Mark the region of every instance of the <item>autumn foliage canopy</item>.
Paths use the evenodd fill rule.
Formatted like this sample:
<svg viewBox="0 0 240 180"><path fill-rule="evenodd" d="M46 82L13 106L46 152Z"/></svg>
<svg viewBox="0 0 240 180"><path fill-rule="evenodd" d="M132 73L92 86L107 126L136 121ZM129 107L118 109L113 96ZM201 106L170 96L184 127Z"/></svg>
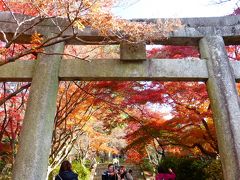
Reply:
<svg viewBox="0 0 240 180"><path fill-rule="evenodd" d="M204 156L216 158L218 154L217 141L212 113L205 82L173 82L151 81L113 81L75 82L60 82L57 103L57 110L54 121L54 127L52 142L52 147L49 160L49 171L57 167L62 160L68 156L73 149L77 151L78 157L82 161L89 159L93 159L101 153L122 153L127 155L129 161L137 163L154 152L163 155L170 153L179 156L191 155L196 156ZM30 18L51 19L58 17L68 19L68 26L81 31L88 27L98 31L101 35L106 36L106 41L111 42L111 36L117 36L119 40L127 40L132 42L149 41L155 36L163 37L169 32L180 26L180 21L166 23L158 22L154 24L150 23L137 23L119 19L111 14L111 9L116 2L112 0L90 0L72 1L39 0L33 1L27 0L19 1L0 1L0 11L10 11L14 18L14 13L29 15ZM18 141L29 92L30 83L5 83L0 83L0 160L12 164L17 151ZM45 38L40 32L35 32L32 36L30 44L18 44L14 43L18 35L0 42L0 65L22 59L37 59L37 55L44 52L44 47L48 46L50 40ZM197 47L179 46L162 46L146 51L149 59L160 58L158 59L169 58L174 59L191 58L197 61L200 57ZM95 56L102 57L106 54L114 57L116 49L106 48L98 48L97 55L93 51L97 47L89 46L87 50L72 47L64 51L69 54L76 56L81 53L85 56ZM227 49L231 60L240 60L239 46L229 46ZM18 23L18 27L27 22L23 21ZM59 38L63 30L54 38ZM83 43L82 39L77 39Z"/></svg>

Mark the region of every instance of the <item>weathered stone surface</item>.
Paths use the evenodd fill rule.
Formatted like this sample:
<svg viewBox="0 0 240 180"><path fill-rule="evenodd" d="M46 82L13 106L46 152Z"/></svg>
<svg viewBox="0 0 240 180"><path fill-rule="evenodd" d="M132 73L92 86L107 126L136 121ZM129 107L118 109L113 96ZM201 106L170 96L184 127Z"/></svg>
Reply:
<svg viewBox="0 0 240 180"><path fill-rule="evenodd" d="M171 60L163 59L159 60L155 59L156 60L136 61L138 62L115 60L97 60L90 62L74 60L66 60L61 62L61 64L59 76L61 80L195 80L206 80L208 76L207 71L206 64L205 60Z"/></svg>
<svg viewBox="0 0 240 180"><path fill-rule="evenodd" d="M145 43L133 43L121 42L120 45L120 59L123 60L146 60L146 47Z"/></svg>
<svg viewBox="0 0 240 180"><path fill-rule="evenodd" d="M92 60L92 62L88 62L76 60L62 60L61 63L59 77L60 80L152 80L156 79L163 80L206 80L208 77L207 67L206 64L206 60L172 60L168 59L160 60L147 60L147 62L122 62L116 59L114 60ZM15 61L17 62L10 63L0 67L0 81L9 81L14 82L31 81L33 73L34 68L37 61ZM236 81L240 81L240 62L236 61L230 61L235 75ZM116 72L112 72L113 68L117 69ZM145 70L141 75L140 69ZM146 68L140 66L147 66L150 68ZM89 71L89 69L93 70L95 71ZM131 66L128 67L127 63ZM131 75L135 75L132 78Z"/></svg>
<svg viewBox="0 0 240 180"><path fill-rule="evenodd" d="M237 93L233 71L228 59L227 53L225 49L225 45L222 37L218 36L213 37L207 37L203 38L200 42L200 49L202 58L208 59L207 62L209 77L207 84L209 94L211 102L211 106L213 113L216 129L221 161L222 163L224 175L224 179L229 180L240 180L240 130L240 104L239 97Z"/></svg>
<svg viewBox="0 0 240 180"><path fill-rule="evenodd" d="M30 96L28 102L23 123L23 128L20 135L20 139L19 148L16 159L13 171L13 180L44 180L46 179L48 163L48 158L51 146L51 141L54 122L54 118L56 111L56 100L58 88L58 77L60 61L61 56L53 55L51 56L41 55L36 66L35 70L33 74L32 84L30 92ZM46 52L51 53L63 53L63 44L57 44L46 49Z"/></svg>
<svg viewBox="0 0 240 180"><path fill-rule="evenodd" d="M240 23L239 20L239 16L224 16L220 17L206 17L188 18L180 18L181 23L188 27L201 27L214 26L212 27L219 26L230 26L235 25ZM153 18L149 18L151 19L133 19L130 21L140 22L155 23L160 19ZM164 23L164 21L168 21L172 19L173 18L163 18L159 20L162 20Z"/></svg>
<svg viewBox="0 0 240 180"><path fill-rule="evenodd" d="M157 44L188 45L198 45L199 40L204 36L215 35L223 36L226 45L233 44L240 44L240 27L239 16L226 16L224 17L195 18L185 18L181 19L182 23L184 27L169 34L169 39L159 39L159 37L151 41ZM43 34L46 32L59 33L59 28L54 25L56 24L63 28L69 24L67 20L60 18L46 20L40 23L36 26L28 31L24 32L15 42L22 43L29 43L31 40L31 35L36 31ZM66 44L94 44L102 43L106 37L101 36L95 31L88 27L83 31L79 31L78 36L85 41L85 43L72 39L67 41ZM0 12L0 26L3 31L10 37L14 33L17 26L16 25L15 21L9 12ZM28 23L24 24L19 30L20 31L30 27L34 23L40 20L38 18ZM68 28L62 35L62 37L71 36L72 34L72 29ZM158 19L136 19L135 21L156 22ZM26 16L16 14L17 19L22 19ZM113 43L119 43L113 41L118 39L112 35L111 39ZM3 40L2 34L0 34L0 40ZM172 20L170 19L162 19L165 20ZM29 16L26 18L30 18Z"/></svg>
<svg viewBox="0 0 240 180"><path fill-rule="evenodd" d="M37 61L17 61L15 62L6 64L2 66L0 66L0 81L13 81L11 82L17 81L15 82L31 81L32 79L34 69L36 62Z"/></svg>

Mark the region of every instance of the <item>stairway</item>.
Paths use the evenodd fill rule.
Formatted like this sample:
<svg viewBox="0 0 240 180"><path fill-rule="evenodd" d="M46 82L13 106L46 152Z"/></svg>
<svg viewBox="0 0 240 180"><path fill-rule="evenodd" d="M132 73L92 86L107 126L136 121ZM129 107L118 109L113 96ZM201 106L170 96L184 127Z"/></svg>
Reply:
<svg viewBox="0 0 240 180"><path fill-rule="evenodd" d="M132 172L133 178L135 180L145 180L144 176L141 174L143 174L139 166L134 164L123 163L125 164L121 164L121 165L126 167L127 170L132 169L133 173ZM107 170L108 164L104 163L102 164L98 164L96 168L95 174L93 180L101 180L101 176L103 172Z"/></svg>

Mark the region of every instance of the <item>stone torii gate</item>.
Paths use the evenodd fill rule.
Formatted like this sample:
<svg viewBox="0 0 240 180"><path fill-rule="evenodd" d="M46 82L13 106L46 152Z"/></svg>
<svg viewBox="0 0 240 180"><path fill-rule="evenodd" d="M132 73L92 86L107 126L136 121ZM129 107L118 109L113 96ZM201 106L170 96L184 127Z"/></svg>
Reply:
<svg viewBox="0 0 240 180"><path fill-rule="evenodd" d="M51 146L51 140L56 109L56 100L59 81L64 80L70 81L77 80L163 80L206 81L214 117L221 160L225 180L240 180L240 103L235 84L236 80L240 80L240 62L229 62L225 48L225 45L235 45L240 44L240 16L230 16L228 17L202 18L192 18L180 19L185 27L169 34L169 38L164 40L159 40L154 43L169 45L194 45L199 46L201 56L201 60L191 60L187 59L174 61L168 59L142 60L147 59L140 54L145 54L145 47L141 45L133 47L127 44L121 44L121 59L105 60L92 60L92 63L76 60L64 60L58 55L39 55L37 61L17 61L0 66L0 81L32 81L32 84L20 139L20 143L13 172L13 180L44 180L46 176L48 161L48 157ZM29 43L33 31L53 33L57 30L55 26L51 21L45 21L21 35L17 40L18 43ZM0 28L8 35L14 34L16 28L15 21L9 13L1 13L0 20ZM100 36L95 32L87 28L85 31L79 33L78 36L89 41L98 42L105 38ZM45 51L49 53L62 53L65 44L76 44L80 42L69 40L64 43L61 43L48 47ZM69 36L71 32L66 32L63 36ZM62 19L59 23L64 27L64 22ZM16 18L23 18L20 15ZM0 35L1 40L5 39ZM24 28L28 28L27 24Z"/></svg>

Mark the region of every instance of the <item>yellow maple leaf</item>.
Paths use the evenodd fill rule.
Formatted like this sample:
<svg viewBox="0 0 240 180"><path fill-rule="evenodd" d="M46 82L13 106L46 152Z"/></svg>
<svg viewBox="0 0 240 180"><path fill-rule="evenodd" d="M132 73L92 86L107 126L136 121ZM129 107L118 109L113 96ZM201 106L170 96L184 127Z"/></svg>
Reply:
<svg viewBox="0 0 240 180"><path fill-rule="evenodd" d="M79 30L83 31L83 30L85 27L82 23L81 21L77 21L74 23L74 27L75 25Z"/></svg>
<svg viewBox="0 0 240 180"><path fill-rule="evenodd" d="M41 44L43 39L41 34L36 32L32 35L31 40L31 44Z"/></svg>
<svg viewBox="0 0 240 180"><path fill-rule="evenodd" d="M211 101L207 100L203 102L203 103L198 106L197 111L201 114L205 112L207 112L208 108L209 108L210 102Z"/></svg>

